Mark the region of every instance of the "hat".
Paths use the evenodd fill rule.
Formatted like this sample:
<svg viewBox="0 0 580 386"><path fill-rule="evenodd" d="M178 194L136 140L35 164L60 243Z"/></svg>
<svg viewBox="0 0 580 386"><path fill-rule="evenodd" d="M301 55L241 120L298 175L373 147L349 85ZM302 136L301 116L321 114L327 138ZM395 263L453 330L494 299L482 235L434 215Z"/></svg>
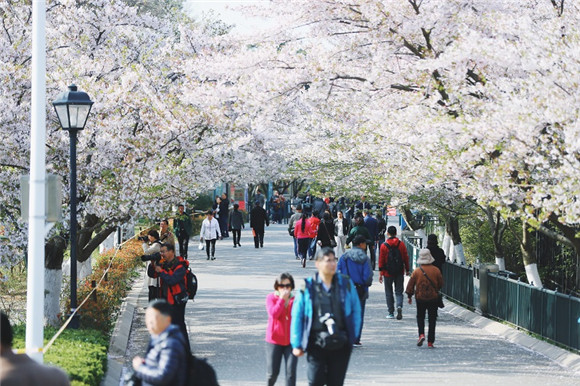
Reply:
<svg viewBox="0 0 580 386"><path fill-rule="evenodd" d="M433 258L429 249L421 249L419 252L419 257L417 260L417 264L423 265L426 264L431 264L434 262L434 258Z"/></svg>

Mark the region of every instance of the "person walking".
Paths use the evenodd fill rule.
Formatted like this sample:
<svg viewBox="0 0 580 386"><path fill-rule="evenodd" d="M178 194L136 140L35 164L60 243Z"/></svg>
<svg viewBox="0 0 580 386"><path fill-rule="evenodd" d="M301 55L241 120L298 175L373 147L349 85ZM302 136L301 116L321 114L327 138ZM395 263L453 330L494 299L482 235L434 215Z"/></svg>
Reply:
<svg viewBox="0 0 580 386"><path fill-rule="evenodd" d="M335 237L337 245L336 248L336 256L342 256L345 252L346 240L348 233L350 229L348 220L344 216L343 211L337 211L337 217L334 221L335 233Z"/></svg>
<svg viewBox="0 0 580 386"><path fill-rule="evenodd" d="M433 234L429 234L427 242L427 248L431 253L431 255L434 259L433 265L436 266L442 273L442 268L446 260L445 252L438 246L438 242L437 235Z"/></svg>
<svg viewBox="0 0 580 386"><path fill-rule="evenodd" d="M319 212L313 210L312 214L307 221L307 225L310 231L310 236L311 242L308 251L309 258L310 260L314 259L316 251L318 232L320 223Z"/></svg>
<svg viewBox="0 0 580 386"><path fill-rule="evenodd" d="M317 273L312 277L305 279L304 288L297 293L292 310L291 331L291 343L294 355L299 357L307 353L308 368L307 372L310 385L317 386L321 385L338 386L343 386L353 344L360 329L360 304L355 286L348 277L336 272L337 262L334 252L331 248L322 248L317 252L316 259Z"/></svg>
<svg viewBox="0 0 580 386"><path fill-rule="evenodd" d="M377 239L378 233L378 223L376 219L372 215L371 211L368 209L363 209L364 223L365 226L368 230L371 237L367 247L369 252L372 268L374 272L376 265L376 250L375 243Z"/></svg>
<svg viewBox="0 0 580 386"><path fill-rule="evenodd" d="M143 243L142 246L145 255L149 256L160 252L162 243L159 240L159 233L155 230L150 230L147 235L149 242L147 243ZM154 278L147 276L148 294L148 300L149 302L159 297L160 284L159 283L159 278ZM148 265L152 264L151 260Z"/></svg>
<svg viewBox="0 0 580 386"><path fill-rule="evenodd" d="M292 354L292 347L290 344L290 331L292 307L294 302L294 297L292 293L295 285L293 277L288 273L283 273L275 280L274 287L275 292L268 295L266 299L266 307L268 314L268 323L266 333L266 351L267 373L268 385L271 386L275 384L280 371L282 360L284 357L285 364L286 386L294 386L296 383L296 371L298 358Z"/></svg>
<svg viewBox="0 0 580 386"><path fill-rule="evenodd" d="M259 248L263 247L264 242L265 226L269 226L269 221L267 213L260 205L259 201L256 201L255 204L250 213L250 226L253 231L255 248Z"/></svg>
<svg viewBox="0 0 580 386"><path fill-rule="evenodd" d="M245 227L243 218L243 214L239 210L239 204L235 203L233 207L233 210L229 217L229 223L228 227L231 231L233 236L233 248L241 247L240 241L241 237L241 230Z"/></svg>
<svg viewBox="0 0 580 386"><path fill-rule="evenodd" d="M319 246L323 248L328 247L332 248L336 247L335 234L335 228L331 216L332 215L328 212L323 213L323 218L320 222L318 227L317 240Z"/></svg>
<svg viewBox="0 0 580 386"><path fill-rule="evenodd" d="M379 283L384 283L385 294L388 311L387 319L394 319L394 308L393 285L395 289L397 312L396 320L402 320L403 294L404 278L405 272L409 276L409 259L406 247L404 243L396 237L397 229L393 226L389 226L387 230L388 240L381 245L379 257Z"/></svg>
<svg viewBox="0 0 580 386"><path fill-rule="evenodd" d="M295 225L298 220L302 217L302 205L298 204L295 209L296 211L290 218L288 224L288 231L291 237L293 237L294 247L294 252L296 260L300 259L298 251L298 243L297 239L294 234L295 232Z"/></svg>
<svg viewBox="0 0 580 386"><path fill-rule="evenodd" d="M429 348L434 348L437 313L439 302L439 292L443 285L443 278L440 270L433 264L435 260L431 254L429 249L421 249L417 261L419 268L414 270L408 283L405 291L408 297L408 303L412 305L412 296L415 295L417 310L417 324L419 337L416 345L421 347L425 339L425 317L426 311L428 312L429 324L428 335L427 339Z"/></svg>
<svg viewBox="0 0 580 386"><path fill-rule="evenodd" d="M361 308L361 317L360 329L354 343L354 347L362 345L360 341L364 322L365 305L368 298L368 289L372 284L373 276L373 272L371 268L370 260L366 253L366 241L362 235L358 235L352 240L353 248L346 252L339 260L337 269L340 273L348 275L355 285Z"/></svg>
<svg viewBox="0 0 580 386"><path fill-rule="evenodd" d="M220 225L220 229L223 238L229 238L228 228L229 206L229 200L227 194L223 193L221 196L219 204L219 217L218 222Z"/></svg>
<svg viewBox="0 0 580 386"><path fill-rule="evenodd" d="M33 386L37 385L50 386L69 386L70 382L66 373L59 368L40 364L25 354L15 354L12 349L13 343L13 330L8 317L4 312L0 312L0 384L3 386Z"/></svg>
<svg viewBox="0 0 580 386"><path fill-rule="evenodd" d="M303 212L300 219L295 223L294 230L294 237L296 238L298 245L298 254L301 261L302 267L305 267L308 250L311 243L311 235L310 228L308 222L309 217L307 213Z"/></svg>
<svg viewBox="0 0 580 386"><path fill-rule="evenodd" d="M144 385L160 385L185 386L187 382L188 364L189 351L183 336L180 331L178 326L172 323L172 308L166 301L160 299L150 302L145 313L145 323L151 338L145 358L139 356L133 357L132 366L135 372L134 377Z"/></svg>
<svg viewBox="0 0 580 386"><path fill-rule="evenodd" d="M371 236L368 230L364 224L364 219L361 214L360 216L355 216L354 221L355 225L350 231L346 239L346 244L350 244L356 235L361 235L365 237L367 244L371 242Z"/></svg>
<svg viewBox="0 0 580 386"><path fill-rule="evenodd" d="M377 224L377 239L375 245L376 251L380 251L380 247L385 240L385 236L387 225L385 220L380 211L379 210L376 214Z"/></svg>
<svg viewBox="0 0 580 386"><path fill-rule="evenodd" d="M217 239L221 239L221 232L219 224L217 220L213 216L213 211L209 209L206 213L206 219L203 220L200 233L200 241L205 241L206 247L207 260L210 260L210 252L211 254L211 260L215 260L215 247Z"/></svg>
<svg viewBox="0 0 580 386"><path fill-rule="evenodd" d="M190 215L184 211L184 205L178 205L178 211L174 219L174 231L179 243L179 253L183 258L187 259L188 250L188 246L189 240L192 235L193 231L193 226Z"/></svg>

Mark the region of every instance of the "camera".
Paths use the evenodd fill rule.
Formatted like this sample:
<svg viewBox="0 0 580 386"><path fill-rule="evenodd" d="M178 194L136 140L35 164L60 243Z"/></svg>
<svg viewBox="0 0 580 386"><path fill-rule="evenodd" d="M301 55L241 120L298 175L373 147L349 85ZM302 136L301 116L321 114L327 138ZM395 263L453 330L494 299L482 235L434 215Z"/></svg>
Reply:
<svg viewBox="0 0 580 386"><path fill-rule="evenodd" d="M141 256L141 260L144 262L149 261L155 262L159 262L161 259L161 254L158 252L156 252L150 255L145 255Z"/></svg>
<svg viewBox="0 0 580 386"><path fill-rule="evenodd" d="M140 241L147 242L149 241L149 237L146 235L144 236L139 236L136 238Z"/></svg>

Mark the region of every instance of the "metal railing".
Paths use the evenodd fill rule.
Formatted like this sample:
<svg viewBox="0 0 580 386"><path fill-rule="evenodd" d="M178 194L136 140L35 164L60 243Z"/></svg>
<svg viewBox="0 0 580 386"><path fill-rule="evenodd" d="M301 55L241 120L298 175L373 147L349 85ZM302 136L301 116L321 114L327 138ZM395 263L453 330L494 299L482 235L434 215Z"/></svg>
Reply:
<svg viewBox="0 0 580 386"><path fill-rule="evenodd" d="M507 321L526 330L576 350L580 350L580 299L553 291L536 287L492 273L488 273L488 315Z"/></svg>
<svg viewBox="0 0 580 386"><path fill-rule="evenodd" d="M474 275L473 268L460 265L448 261L442 266L443 271L444 285L441 291L443 294L468 307L474 307L474 283L473 279Z"/></svg>
<svg viewBox="0 0 580 386"><path fill-rule="evenodd" d="M447 262L443 266L444 285L441 291L448 297L468 307L477 309L484 315L508 322L523 329L574 350L580 350L580 299L553 291L532 286L525 283L508 278L497 273L487 272L486 268L477 267L473 268ZM480 287L482 275L486 275L486 285Z"/></svg>

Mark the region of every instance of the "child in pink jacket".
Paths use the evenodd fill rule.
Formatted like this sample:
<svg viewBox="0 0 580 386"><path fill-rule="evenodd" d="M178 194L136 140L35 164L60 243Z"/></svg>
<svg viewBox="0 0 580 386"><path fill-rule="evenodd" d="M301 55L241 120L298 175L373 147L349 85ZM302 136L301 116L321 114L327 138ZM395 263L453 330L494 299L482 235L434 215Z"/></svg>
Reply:
<svg viewBox="0 0 580 386"><path fill-rule="evenodd" d="M292 306L294 301L292 291L294 288L294 278L288 273L282 273L276 280L274 285L275 292L268 295L266 299L266 307L268 314L268 324L266 332L266 353L268 385L275 385L281 367L282 357L284 357L286 368L286 386L294 386L296 383L296 371L298 358L292 354L292 348L290 344L290 330Z"/></svg>

